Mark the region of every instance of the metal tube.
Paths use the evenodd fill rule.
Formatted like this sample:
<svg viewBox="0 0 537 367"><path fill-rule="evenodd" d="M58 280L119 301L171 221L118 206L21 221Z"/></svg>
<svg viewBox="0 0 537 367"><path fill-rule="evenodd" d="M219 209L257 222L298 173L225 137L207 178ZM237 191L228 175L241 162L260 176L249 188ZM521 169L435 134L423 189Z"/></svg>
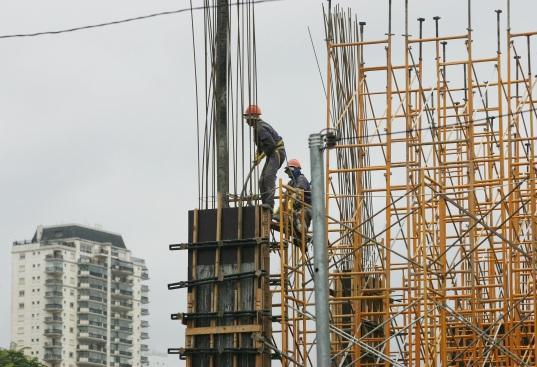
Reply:
<svg viewBox="0 0 537 367"><path fill-rule="evenodd" d="M510 0L507 0L507 31L510 32L511 30L511 4Z"/></svg>
<svg viewBox="0 0 537 367"><path fill-rule="evenodd" d="M388 36L391 36L392 34L392 0L389 0L388 3Z"/></svg>
<svg viewBox="0 0 537 367"><path fill-rule="evenodd" d="M502 10L500 9L495 10L495 11L497 15L497 53L500 54L501 52L501 46L500 41L501 43L500 26L500 16L502 12Z"/></svg>
<svg viewBox="0 0 537 367"><path fill-rule="evenodd" d="M323 141L320 133L310 134L309 141L311 171L312 193L312 212L314 263L314 276L316 327L317 353L317 367L331 367L329 304L328 264L327 237L325 222L326 213L325 202L324 173L322 147L323 149Z"/></svg>
<svg viewBox="0 0 537 367"><path fill-rule="evenodd" d="M419 23L419 39L421 40L423 37L423 23L425 20L426 19L421 17L417 19ZM422 42L419 42L419 61L421 62L423 55L423 48Z"/></svg>

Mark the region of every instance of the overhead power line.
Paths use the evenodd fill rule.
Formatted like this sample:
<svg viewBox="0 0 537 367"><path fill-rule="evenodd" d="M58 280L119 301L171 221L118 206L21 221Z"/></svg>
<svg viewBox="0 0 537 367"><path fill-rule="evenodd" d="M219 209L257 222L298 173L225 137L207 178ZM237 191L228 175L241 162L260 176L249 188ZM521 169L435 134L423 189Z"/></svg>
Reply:
<svg viewBox="0 0 537 367"><path fill-rule="evenodd" d="M218 6L206 6L190 7L182 9L168 11L164 11L140 16L96 24L81 26L59 30L45 31L30 33L13 34L5 35L0 35L0 39L18 38L33 37L47 35L54 35L73 32L83 30L92 29L127 23L152 18L186 12L193 10L201 10L211 8L215 8ZM228 5L231 6L238 6L242 5L266 3L270 2L283 1L281 0L258 0L251 2L237 2Z"/></svg>

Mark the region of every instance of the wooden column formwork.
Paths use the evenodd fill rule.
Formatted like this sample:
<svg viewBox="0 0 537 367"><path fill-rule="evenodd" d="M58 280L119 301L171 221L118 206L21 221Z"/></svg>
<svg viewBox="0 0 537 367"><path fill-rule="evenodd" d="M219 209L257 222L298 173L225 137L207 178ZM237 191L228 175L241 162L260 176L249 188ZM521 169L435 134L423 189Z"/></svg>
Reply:
<svg viewBox="0 0 537 367"><path fill-rule="evenodd" d="M170 284L169 289L188 287L188 313L172 315L172 319L181 319L186 326L186 340L185 347L175 351L186 361L188 367L222 367L226 366L249 367L269 367L272 350L266 346L271 339L271 295L269 285L270 264L269 259L269 231L271 212L254 206L250 207L224 208L190 211L188 215L189 235L188 244L170 245L170 250L188 250L188 281Z"/></svg>

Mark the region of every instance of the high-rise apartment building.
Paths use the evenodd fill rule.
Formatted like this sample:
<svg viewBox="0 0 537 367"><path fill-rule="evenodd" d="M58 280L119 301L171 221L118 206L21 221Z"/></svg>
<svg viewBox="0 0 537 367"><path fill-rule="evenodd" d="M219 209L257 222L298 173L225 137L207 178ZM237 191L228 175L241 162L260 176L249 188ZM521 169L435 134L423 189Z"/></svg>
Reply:
<svg viewBox="0 0 537 367"><path fill-rule="evenodd" d="M39 226L31 241L15 241L12 250L12 293L11 342L17 349L24 348L25 353L38 359L50 367L141 367L148 364L147 355L148 323L144 318L148 313L148 287L145 283L149 276L144 260L133 257L120 235L94 228L78 225Z"/></svg>

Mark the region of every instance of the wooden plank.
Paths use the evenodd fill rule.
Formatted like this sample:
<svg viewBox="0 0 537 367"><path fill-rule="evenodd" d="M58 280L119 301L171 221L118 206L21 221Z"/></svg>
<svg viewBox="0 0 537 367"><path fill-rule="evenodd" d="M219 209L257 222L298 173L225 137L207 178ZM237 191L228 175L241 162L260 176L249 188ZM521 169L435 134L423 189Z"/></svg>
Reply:
<svg viewBox="0 0 537 367"><path fill-rule="evenodd" d="M261 325L257 325L237 325L221 326L207 327L189 328L185 331L187 336L194 335L204 335L223 334L242 333L246 333L261 332L262 330Z"/></svg>

